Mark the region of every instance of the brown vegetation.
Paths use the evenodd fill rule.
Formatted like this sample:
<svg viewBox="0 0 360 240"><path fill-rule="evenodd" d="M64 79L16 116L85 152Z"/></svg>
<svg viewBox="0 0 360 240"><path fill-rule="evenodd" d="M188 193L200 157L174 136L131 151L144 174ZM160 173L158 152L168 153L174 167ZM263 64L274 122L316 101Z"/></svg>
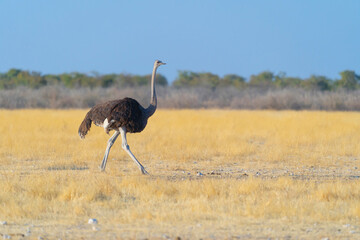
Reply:
<svg viewBox="0 0 360 240"><path fill-rule="evenodd" d="M300 110L323 110L360 111L360 90L352 91L310 91L302 89L269 89L249 88L241 90L234 88L218 88L213 90L209 88L185 88L159 87L157 91L159 100L159 107L168 109L193 108L250 109ZM0 108L12 109L23 108L50 108L54 109L59 108L89 108L98 103L118 98L131 97L137 99L141 104L147 105L150 93L148 87L126 88L91 88L70 89L59 86L49 86L37 89L32 89L21 87L14 89L0 91Z"/></svg>

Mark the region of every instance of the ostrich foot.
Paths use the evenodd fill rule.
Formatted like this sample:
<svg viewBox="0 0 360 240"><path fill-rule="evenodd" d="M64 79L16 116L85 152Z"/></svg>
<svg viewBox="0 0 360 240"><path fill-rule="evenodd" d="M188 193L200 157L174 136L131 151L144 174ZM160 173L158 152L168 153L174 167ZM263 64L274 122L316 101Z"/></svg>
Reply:
<svg viewBox="0 0 360 240"><path fill-rule="evenodd" d="M144 169L146 168L142 168L140 169L143 175L149 175L149 173Z"/></svg>

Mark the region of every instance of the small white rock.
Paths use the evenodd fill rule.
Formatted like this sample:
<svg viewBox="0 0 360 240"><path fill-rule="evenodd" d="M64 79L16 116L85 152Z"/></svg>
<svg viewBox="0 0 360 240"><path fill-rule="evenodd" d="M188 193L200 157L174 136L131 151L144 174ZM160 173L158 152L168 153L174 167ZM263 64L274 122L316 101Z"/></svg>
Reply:
<svg viewBox="0 0 360 240"><path fill-rule="evenodd" d="M97 219L93 219L91 217L88 221L88 224L98 224L98 223Z"/></svg>
<svg viewBox="0 0 360 240"><path fill-rule="evenodd" d="M99 231L100 229L98 227L92 226L92 230L95 231Z"/></svg>
<svg viewBox="0 0 360 240"><path fill-rule="evenodd" d="M170 237L168 235L164 234L163 233L162 238L166 239L170 239Z"/></svg>

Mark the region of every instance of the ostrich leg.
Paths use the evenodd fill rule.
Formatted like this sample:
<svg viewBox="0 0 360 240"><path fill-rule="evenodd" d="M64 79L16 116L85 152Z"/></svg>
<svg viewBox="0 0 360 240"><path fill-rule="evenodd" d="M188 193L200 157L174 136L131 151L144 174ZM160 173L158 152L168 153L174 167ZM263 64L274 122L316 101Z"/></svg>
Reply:
<svg viewBox="0 0 360 240"><path fill-rule="evenodd" d="M126 135L126 131L125 127L120 127L122 128L119 128L121 134L122 140L122 147L128 154L137 165L142 173L143 174L148 174L148 173L138 160L136 158L130 150L130 148L128 144L127 143Z"/></svg>
<svg viewBox="0 0 360 240"><path fill-rule="evenodd" d="M116 131L108 141L107 147L105 152L105 156L104 154L103 160L100 166L99 167L101 171L104 171L106 166L107 161L109 153L110 150L112 146L116 140L120 133L119 131Z"/></svg>

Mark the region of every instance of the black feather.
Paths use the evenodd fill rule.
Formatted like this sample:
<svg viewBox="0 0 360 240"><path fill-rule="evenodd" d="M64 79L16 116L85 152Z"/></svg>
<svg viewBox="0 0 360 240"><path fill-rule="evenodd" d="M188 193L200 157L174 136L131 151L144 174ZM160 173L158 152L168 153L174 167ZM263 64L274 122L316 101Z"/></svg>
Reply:
<svg viewBox="0 0 360 240"><path fill-rule="evenodd" d="M127 132L133 133L140 132L144 129L147 123L147 118L145 118L144 108L135 100L131 98L125 98L123 99L110 101L103 103L95 105L87 114L82 124L79 128L79 133L81 137L84 137L90 128L91 122L93 122L97 125L102 125L107 117L109 123L108 130L117 130L121 127L125 127Z"/></svg>

